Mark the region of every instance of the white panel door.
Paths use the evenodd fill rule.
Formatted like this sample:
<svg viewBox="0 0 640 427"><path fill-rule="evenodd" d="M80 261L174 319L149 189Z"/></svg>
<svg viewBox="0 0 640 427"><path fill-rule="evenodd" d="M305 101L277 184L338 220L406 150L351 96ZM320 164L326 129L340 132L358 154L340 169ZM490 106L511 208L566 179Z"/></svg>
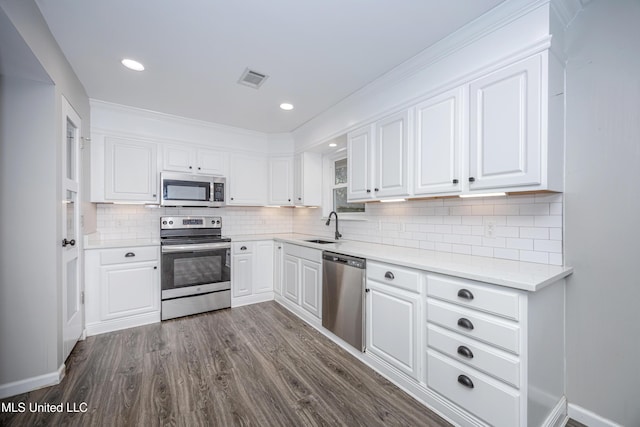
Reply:
<svg viewBox="0 0 640 427"><path fill-rule="evenodd" d="M228 153L214 150L202 149L198 149L196 153L197 161L196 173L208 174L213 175L226 176L228 169Z"/></svg>
<svg viewBox="0 0 640 427"><path fill-rule="evenodd" d="M409 144L409 135L408 131L409 115L408 111L404 111L377 122L375 136L375 149L374 156L375 160L374 183L373 193L376 198L408 195L408 167L407 163Z"/></svg>
<svg viewBox="0 0 640 427"><path fill-rule="evenodd" d="M298 258L285 254L283 262L283 296L296 304L299 304L299 279L298 275L299 271L299 265Z"/></svg>
<svg viewBox="0 0 640 427"><path fill-rule="evenodd" d="M541 125L542 92L541 87L541 56L537 55L488 75L470 84L470 128L469 189L472 190L529 185L541 184L541 158L542 154Z"/></svg>
<svg viewBox="0 0 640 427"><path fill-rule="evenodd" d="M303 308L315 316L319 318L321 317L321 296L322 280L321 275L322 268L320 263L304 259L301 259L300 265L301 285L302 294L301 303Z"/></svg>
<svg viewBox="0 0 640 427"><path fill-rule="evenodd" d="M232 205L257 206L263 206L267 204L267 195L268 189L267 178L267 158L264 156L257 156L241 154L232 154L230 164L230 173L227 182L229 188L227 204Z"/></svg>
<svg viewBox="0 0 640 427"><path fill-rule="evenodd" d="M420 300L420 296L369 280L367 284L366 324L367 336L367 351L373 353L414 378L418 380L418 340L419 318L418 308Z"/></svg>
<svg viewBox="0 0 640 427"><path fill-rule="evenodd" d="M147 262L101 266L100 315L101 320L115 319L159 310L160 302L160 287L158 280L157 262Z"/></svg>
<svg viewBox="0 0 640 427"><path fill-rule="evenodd" d="M191 148L179 146L165 145L163 152L163 170L168 171L189 172L193 172L193 168L195 163L195 153Z"/></svg>
<svg viewBox="0 0 640 427"><path fill-rule="evenodd" d="M67 359L71 351L81 336L84 326L83 289L82 291L80 252L81 235L80 230L80 200L79 195L80 163L79 159L81 127L81 119L65 98L63 96L62 101L63 120L62 127L63 131L62 140L62 172L61 183L63 199L62 220L61 228L63 233L62 248L62 301L63 359Z"/></svg>
<svg viewBox="0 0 640 427"><path fill-rule="evenodd" d="M233 276L232 285L232 293L233 297L240 297L250 295L252 294L253 264L253 254L247 254L237 255L233 254L232 271Z"/></svg>
<svg viewBox="0 0 640 427"><path fill-rule="evenodd" d="M274 157L269 159L269 193L268 202L270 205L291 206L294 204L293 195L293 182L294 178L293 169L293 158L290 156Z"/></svg>
<svg viewBox="0 0 640 427"><path fill-rule="evenodd" d="M462 112L463 92L462 88L458 88L432 98L416 106L415 125L415 152L414 195L425 195L443 193L456 193L461 191L461 165L460 148L462 140L463 127Z"/></svg>
<svg viewBox="0 0 640 427"><path fill-rule="evenodd" d="M271 241L258 241L255 245L254 266L253 271L254 275L253 280L253 293L272 292L274 289L273 277L274 279L274 243Z"/></svg>
<svg viewBox="0 0 640 427"><path fill-rule="evenodd" d="M347 150L348 168L348 192L347 197L349 201L366 200L372 199L374 196L372 185L372 178L371 159L372 151L371 146L373 133L372 126L367 126L348 134Z"/></svg>
<svg viewBox="0 0 640 427"><path fill-rule="evenodd" d="M274 247L275 247L274 254L274 262L273 269L274 273L273 276L274 292L278 295L282 295L283 275L283 243L279 242L275 242Z"/></svg>
<svg viewBox="0 0 640 427"><path fill-rule="evenodd" d="M106 152L105 179L105 199L112 200L151 202L157 202L157 149L156 144L139 141L121 139L108 137L106 141L105 148Z"/></svg>

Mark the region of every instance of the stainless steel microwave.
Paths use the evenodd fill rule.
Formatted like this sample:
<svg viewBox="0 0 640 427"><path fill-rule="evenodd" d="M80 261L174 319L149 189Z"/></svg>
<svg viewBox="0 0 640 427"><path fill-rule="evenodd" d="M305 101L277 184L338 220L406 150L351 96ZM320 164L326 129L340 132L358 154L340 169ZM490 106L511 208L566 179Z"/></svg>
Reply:
<svg viewBox="0 0 640 427"><path fill-rule="evenodd" d="M223 177L207 175L196 175L180 173L164 172L161 175L161 205L166 206L205 207L220 207L225 205L226 179Z"/></svg>

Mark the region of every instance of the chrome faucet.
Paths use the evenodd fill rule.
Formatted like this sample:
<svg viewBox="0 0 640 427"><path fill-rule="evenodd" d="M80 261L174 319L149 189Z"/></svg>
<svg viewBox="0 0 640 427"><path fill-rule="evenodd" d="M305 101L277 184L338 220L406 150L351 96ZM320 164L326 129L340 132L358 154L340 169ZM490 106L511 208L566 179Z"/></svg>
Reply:
<svg viewBox="0 0 640 427"><path fill-rule="evenodd" d="M336 212L335 211L331 211L329 215L325 225L328 226L330 225L331 217L333 214L335 217L335 240L339 240L338 239L343 236L339 233L338 228L338 216Z"/></svg>

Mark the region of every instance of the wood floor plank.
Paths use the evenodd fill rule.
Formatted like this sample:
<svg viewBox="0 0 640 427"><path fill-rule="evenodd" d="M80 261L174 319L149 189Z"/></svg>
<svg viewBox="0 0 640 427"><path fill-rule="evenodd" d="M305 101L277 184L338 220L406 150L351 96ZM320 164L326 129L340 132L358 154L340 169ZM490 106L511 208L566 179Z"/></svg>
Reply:
<svg viewBox="0 0 640 427"><path fill-rule="evenodd" d="M0 413L0 426L53 425L238 426L448 426L445 421L275 302L269 302L181 318L146 326L90 337L76 346L67 362L67 375L59 385L6 399L1 402L71 403L77 405L86 402L88 411L84 413Z"/></svg>

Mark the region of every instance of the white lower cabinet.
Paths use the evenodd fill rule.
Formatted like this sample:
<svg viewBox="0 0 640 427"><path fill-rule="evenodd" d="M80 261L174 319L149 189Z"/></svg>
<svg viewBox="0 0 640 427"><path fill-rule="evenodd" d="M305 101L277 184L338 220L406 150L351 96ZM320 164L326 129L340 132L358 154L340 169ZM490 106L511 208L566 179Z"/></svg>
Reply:
<svg viewBox="0 0 640 427"><path fill-rule="evenodd" d="M93 335L160 321L160 304L159 247L154 246L108 249L85 250L86 325L87 335Z"/></svg>
<svg viewBox="0 0 640 427"><path fill-rule="evenodd" d="M416 271L396 266L373 262L367 263L366 298L366 351L379 357L404 373L417 380L419 376L419 348L421 324L420 320L421 300L420 274ZM405 290L413 287L413 292Z"/></svg>
<svg viewBox="0 0 640 427"><path fill-rule="evenodd" d="M272 300L274 288L273 284L274 272L274 244L272 240L263 241L241 241L232 243L231 296L231 303L233 307L265 301Z"/></svg>
<svg viewBox="0 0 640 427"><path fill-rule="evenodd" d="M290 309L304 318L311 321L316 325L321 318L322 302L322 251L306 247L285 243L282 265L282 298L276 298Z"/></svg>
<svg viewBox="0 0 640 427"><path fill-rule="evenodd" d="M426 366L424 382L430 390L445 398L481 421L495 427L554 425L564 414L556 411L566 411L564 396L564 282L551 285L536 292L526 292L474 281L437 274L427 273L426 321L426 346L423 360Z"/></svg>

